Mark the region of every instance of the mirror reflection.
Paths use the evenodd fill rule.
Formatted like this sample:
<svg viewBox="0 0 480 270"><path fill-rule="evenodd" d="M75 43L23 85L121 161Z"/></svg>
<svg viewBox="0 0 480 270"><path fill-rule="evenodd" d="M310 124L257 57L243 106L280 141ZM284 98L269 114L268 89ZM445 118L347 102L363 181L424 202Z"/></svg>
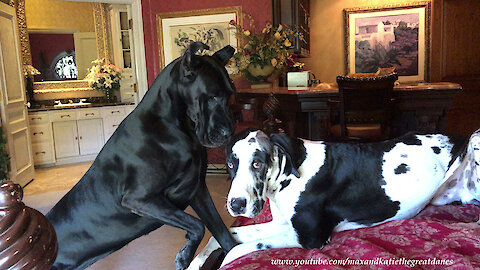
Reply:
<svg viewBox="0 0 480 270"><path fill-rule="evenodd" d="M31 52L32 58L32 64L41 74L35 76L35 82L48 81L83 80L92 61L98 58L97 53L93 7L93 3L46 0L29 0L25 2L25 12Z"/></svg>

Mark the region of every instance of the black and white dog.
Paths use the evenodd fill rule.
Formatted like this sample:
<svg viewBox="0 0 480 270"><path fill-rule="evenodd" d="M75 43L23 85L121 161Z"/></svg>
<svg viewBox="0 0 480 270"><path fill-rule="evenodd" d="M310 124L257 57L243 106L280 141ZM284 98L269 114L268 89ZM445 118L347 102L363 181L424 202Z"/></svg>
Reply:
<svg viewBox="0 0 480 270"><path fill-rule="evenodd" d="M175 262L177 269L184 269L189 265L204 234L204 223L225 250L229 250L236 244L215 208L205 183L206 167L206 151L204 146L217 147L226 143L235 129L228 108L228 99L235 90L224 66L233 55L234 49L228 46L210 56L199 56L194 53L207 47L201 43L192 43L183 56L167 66L159 75L139 105L121 124L100 152L90 168L74 188L61 199L47 215L56 231L59 247L54 269L83 269L98 260L119 249L131 241L156 229L165 224L186 230L187 243L178 253ZM202 221L184 212L188 205L192 206Z"/></svg>
<svg viewBox="0 0 480 270"><path fill-rule="evenodd" d="M412 133L396 139L377 143L359 144L331 143L290 138L284 134L273 134L268 136L261 131L246 130L227 145L227 167L233 181L227 202L228 211L234 216L254 217L260 213L267 197L269 198L273 220L268 223L234 228L230 229L237 241L242 242L228 253L223 263L227 263L243 255L259 249L285 247L321 248L328 242L332 232L371 226L392 220L411 218L421 211L432 199L435 204L445 204L458 200L467 203L480 199L480 130L475 131L464 148L464 141L440 134L422 135ZM201 265L208 254L217 248L216 241L212 240L193 262L191 266Z"/></svg>

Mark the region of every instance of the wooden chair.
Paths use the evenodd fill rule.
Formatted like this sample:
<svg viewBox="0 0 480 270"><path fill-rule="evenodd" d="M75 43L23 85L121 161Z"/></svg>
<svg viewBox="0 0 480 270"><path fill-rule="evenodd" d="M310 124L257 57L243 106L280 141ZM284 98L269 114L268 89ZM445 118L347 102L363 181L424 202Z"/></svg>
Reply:
<svg viewBox="0 0 480 270"><path fill-rule="evenodd" d="M257 128L262 129L261 115L260 117L261 111L261 102L256 98L238 99L235 95L233 100L229 106L232 112L232 115L235 122L235 133L236 133L247 128Z"/></svg>
<svg viewBox="0 0 480 270"><path fill-rule="evenodd" d="M339 124L330 125L330 135L335 139L343 141L376 141L388 139L390 136L390 123L392 111L392 93L395 81L398 79L398 75L395 73L389 75L377 77L359 78L355 78L344 76L339 76L336 78L339 90L339 101L329 100L329 109L331 113L337 108ZM335 117L330 113L330 120Z"/></svg>

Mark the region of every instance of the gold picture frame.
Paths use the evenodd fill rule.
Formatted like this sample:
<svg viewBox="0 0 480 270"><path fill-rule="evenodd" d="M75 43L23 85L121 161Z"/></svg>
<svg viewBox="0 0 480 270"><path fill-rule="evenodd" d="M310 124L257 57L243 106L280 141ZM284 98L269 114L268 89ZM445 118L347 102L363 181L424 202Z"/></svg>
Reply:
<svg viewBox="0 0 480 270"><path fill-rule="evenodd" d="M101 96L101 93L90 88L86 80L76 80L72 81L61 81L35 82L33 88L34 86L35 99L38 100L61 98L65 97L65 94L69 92L75 92L77 97L79 92L84 92L82 96ZM94 3L93 7L95 30L96 34L97 52L98 58L105 58L107 62L111 62L112 58L112 42L109 33L111 28L110 23L110 19L107 4L99 3ZM32 65L32 59L26 21L25 8L25 0L16 0L16 12L22 57L22 61L24 68L28 65ZM51 95L47 97L43 94L48 92ZM58 91L58 96L53 94Z"/></svg>
<svg viewBox="0 0 480 270"><path fill-rule="evenodd" d="M429 81L430 47L431 7L430 0L405 4L352 8L344 9L345 49L345 74L375 72L377 68L393 66L399 75L399 81Z"/></svg>
<svg viewBox="0 0 480 270"><path fill-rule="evenodd" d="M160 13L156 15L160 65L162 69L172 61L177 58L186 45L192 40L199 41L203 41L200 35L204 37L207 32L211 38L206 41L212 41L210 45L212 51L219 49L218 47L229 44L235 48L239 45L235 33L235 29L227 26L232 19L238 24L242 25L241 6L231 7L208 9L174 12Z"/></svg>

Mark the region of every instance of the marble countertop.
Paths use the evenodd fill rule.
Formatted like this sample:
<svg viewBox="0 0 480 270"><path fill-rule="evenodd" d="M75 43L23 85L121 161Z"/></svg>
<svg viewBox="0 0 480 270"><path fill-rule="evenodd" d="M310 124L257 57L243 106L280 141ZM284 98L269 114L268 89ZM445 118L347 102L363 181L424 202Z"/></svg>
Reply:
<svg viewBox="0 0 480 270"><path fill-rule="evenodd" d="M72 109L87 108L101 107L110 106L131 105L133 105L136 103L126 103L119 102L115 103L91 103L80 105L64 106L60 107L51 105L38 105L28 109L28 112L37 112L41 111L58 110Z"/></svg>

